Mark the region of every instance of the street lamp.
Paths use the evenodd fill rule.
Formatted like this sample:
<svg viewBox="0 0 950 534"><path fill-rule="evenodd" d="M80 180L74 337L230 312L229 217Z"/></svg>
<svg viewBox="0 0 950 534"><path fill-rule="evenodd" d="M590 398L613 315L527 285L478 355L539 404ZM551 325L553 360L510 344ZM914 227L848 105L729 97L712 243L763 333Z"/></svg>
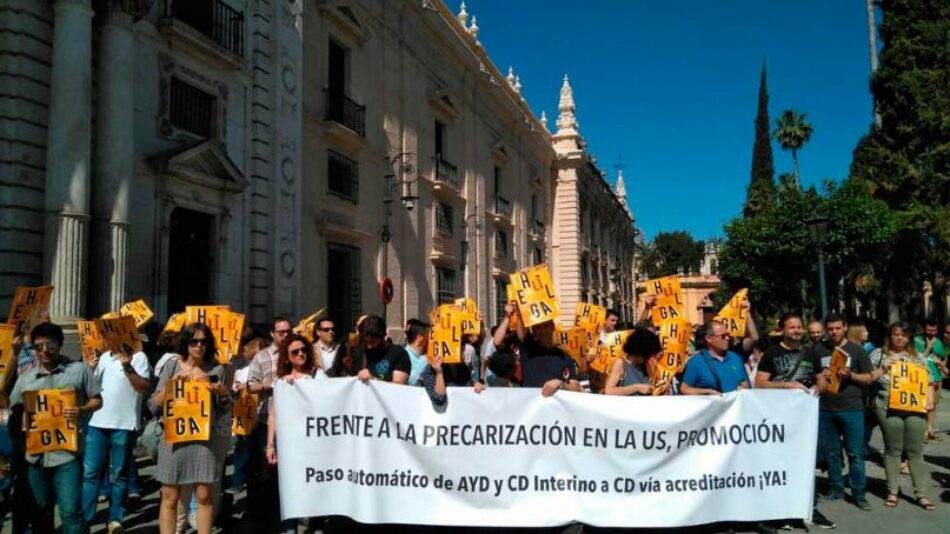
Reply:
<svg viewBox="0 0 950 534"><path fill-rule="evenodd" d="M412 194L411 185L420 179L418 175L410 180L397 180L397 173L404 175L410 174L415 170L412 161L414 154L410 152L403 152L391 158L385 158L387 166L392 171L384 175L385 184L384 189L385 220L379 232L380 238L383 243L387 243L391 240L392 234L389 225L389 221L391 214L391 205L394 201L393 193L396 187L406 186L406 190L400 199L406 210L411 212L414 208L419 197ZM398 163L399 164L394 172L391 168Z"/></svg>
<svg viewBox="0 0 950 534"><path fill-rule="evenodd" d="M824 246L826 242L829 219L822 216L815 216L805 221L808 226L811 238L813 242L817 247L818 253L819 284L822 318L827 317L828 313L826 290L824 259Z"/></svg>

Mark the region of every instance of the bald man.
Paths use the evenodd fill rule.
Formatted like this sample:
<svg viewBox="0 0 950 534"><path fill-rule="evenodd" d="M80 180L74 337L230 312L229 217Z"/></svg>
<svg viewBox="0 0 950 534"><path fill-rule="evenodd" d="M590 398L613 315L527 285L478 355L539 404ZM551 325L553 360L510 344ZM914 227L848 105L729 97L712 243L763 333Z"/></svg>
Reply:
<svg viewBox="0 0 950 534"><path fill-rule="evenodd" d="M824 337L824 327L820 321L811 321L808 326L808 335L811 345L821 343Z"/></svg>

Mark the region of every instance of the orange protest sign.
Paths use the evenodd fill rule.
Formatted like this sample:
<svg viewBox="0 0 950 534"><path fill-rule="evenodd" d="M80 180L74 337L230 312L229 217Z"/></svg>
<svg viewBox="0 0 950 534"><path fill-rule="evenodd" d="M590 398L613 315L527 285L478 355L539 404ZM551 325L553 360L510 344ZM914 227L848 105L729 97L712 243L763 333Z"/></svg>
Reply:
<svg viewBox="0 0 950 534"><path fill-rule="evenodd" d="M33 455L54 451L78 451L78 441L77 422L67 420L64 415L64 410L68 408L77 408L75 389L68 389L50 389L27 391L23 392L24 408L26 418L27 434L26 438L27 452Z"/></svg>
<svg viewBox="0 0 950 534"><path fill-rule="evenodd" d="M154 315L152 311L148 306L144 300L139 300L127 303L122 305L119 311L121 315L127 315L133 317L136 328L140 328L148 322Z"/></svg>
<svg viewBox="0 0 950 534"><path fill-rule="evenodd" d="M462 313L455 305L440 305L434 313L435 320L430 331L427 352L427 356L430 362L440 355L443 363L462 363Z"/></svg>
<svg viewBox="0 0 950 534"><path fill-rule="evenodd" d="M847 353L839 347L835 347L828 368L830 376L830 380L827 391L833 394L837 395L840 388L840 379L838 375L838 371L848 369L849 357Z"/></svg>
<svg viewBox="0 0 950 534"><path fill-rule="evenodd" d="M591 334L581 327L572 327L565 330L557 330L554 335L555 339L555 346L559 347L573 359L575 360L578 368L578 372L584 372L587 367L586 355L589 347L589 342L592 338Z"/></svg>
<svg viewBox="0 0 950 534"><path fill-rule="evenodd" d="M16 326L9 324L0 324L0 390L4 390L8 380L11 375L11 370L15 368L16 360L13 344L16 331Z"/></svg>
<svg viewBox="0 0 950 534"><path fill-rule="evenodd" d="M560 312L550 272L545 264L540 264L509 275L511 286L514 286L515 295L525 327L530 327L544 322L556 320Z"/></svg>
<svg viewBox="0 0 950 534"><path fill-rule="evenodd" d="M590 364L590 368L600 373L605 374L609 373L615 359L624 357L623 349L623 345L632 330L624 330L605 334L606 341L599 346L598 351L597 358Z"/></svg>
<svg viewBox="0 0 950 534"><path fill-rule="evenodd" d="M258 411L259 395L250 393L247 389L242 389L239 394L233 405L233 413L232 434L239 436L247 436L251 434L258 421Z"/></svg>
<svg viewBox="0 0 950 534"><path fill-rule="evenodd" d="M30 287L24 286L17 286L7 317L6 323L16 326L18 334L28 333L48 312L53 286Z"/></svg>
<svg viewBox="0 0 950 534"><path fill-rule="evenodd" d="M186 306L186 324L201 323L209 327L214 336L218 351L217 358L220 363L226 363L239 353L241 336L243 330L244 318L243 314L230 311L230 307L226 305L210 305L206 306Z"/></svg>
<svg viewBox="0 0 950 534"><path fill-rule="evenodd" d="M97 319L93 322L101 337L104 348L115 353L120 352L130 356L138 352L142 352L142 342L134 323L134 319L129 316L119 316L119 317L104 319Z"/></svg>
<svg viewBox="0 0 950 534"><path fill-rule="evenodd" d="M655 366L653 376L651 377L652 395L659 395L663 394L664 390L668 390L668 386L672 384L674 377L677 373L677 369L674 367L667 366L664 358L661 358Z"/></svg>
<svg viewBox="0 0 950 534"><path fill-rule="evenodd" d="M211 428L211 393L209 387L209 382L205 379L196 379L192 380L171 380L166 383L163 407L164 427L164 437L166 442L170 444L209 440Z"/></svg>
<svg viewBox="0 0 950 534"><path fill-rule="evenodd" d="M213 332L217 330L221 321L225 320L226 313L230 311L230 307L226 305L203 305L199 306L186 306L185 311L185 324L188 325L195 323L201 323L207 325Z"/></svg>
<svg viewBox="0 0 950 534"><path fill-rule="evenodd" d="M297 325L293 328L293 332L305 337L312 342L316 339L316 329L318 321L325 311L325 308L321 308L320 310L299 321Z"/></svg>
<svg viewBox="0 0 950 534"><path fill-rule="evenodd" d="M185 324L187 318L185 313L175 313L169 318L162 332L169 332L178 333L184 328Z"/></svg>
<svg viewBox="0 0 950 534"><path fill-rule="evenodd" d="M654 325L660 326L664 320L686 317L682 292L679 277L675 275L648 280L645 284L647 294L655 296L656 301L651 311L651 318Z"/></svg>
<svg viewBox="0 0 950 534"><path fill-rule="evenodd" d="M743 305L748 293L748 289L744 289L739 290L722 309L715 318L723 323L727 332L733 337L744 337L746 332L746 322L748 313L748 309Z"/></svg>
<svg viewBox="0 0 950 534"><path fill-rule="evenodd" d="M901 361L891 364L890 371L890 385L888 397L888 407L892 410L919 413L926 413L926 403L929 386L928 371L924 365Z"/></svg>
<svg viewBox="0 0 950 534"><path fill-rule="evenodd" d="M77 321L77 328L79 335L83 360L88 363L100 357L107 350L101 334L100 334L95 321Z"/></svg>
<svg viewBox="0 0 950 534"><path fill-rule="evenodd" d="M468 297L455 300L455 304L458 308L461 314L461 323L463 335L479 335L482 327L481 322L478 318L479 315L477 306L474 300Z"/></svg>
<svg viewBox="0 0 950 534"><path fill-rule="evenodd" d="M599 335L604 325L606 318L606 309L600 306L584 302L578 302L575 314L574 326L583 328L587 331L595 335Z"/></svg>
<svg viewBox="0 0 950 534"><path fill-rule="evenodd" d="M510 284L506 284L507 302L517 302L517 294L514 285ZM514 332L518 327L520 323L520 319L519 314L515 313L509 317L509 331ZM501 318L499 318L500 323Z"/></svg>

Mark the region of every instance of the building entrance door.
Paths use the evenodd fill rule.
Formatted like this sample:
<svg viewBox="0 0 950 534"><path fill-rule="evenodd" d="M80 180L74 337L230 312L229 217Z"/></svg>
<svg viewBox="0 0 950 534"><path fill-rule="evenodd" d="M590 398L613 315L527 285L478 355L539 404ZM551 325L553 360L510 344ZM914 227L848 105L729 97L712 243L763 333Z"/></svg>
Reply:
<svg viewBox="0 0 950 534"><path fill-rule="evenodd" d="M185 305L194 305L211 304L211 275L213 266L212 241L213 215L178 207L172 211L170 221L168 280L168 305L167 309L169 314L184 311Z"/></svg>

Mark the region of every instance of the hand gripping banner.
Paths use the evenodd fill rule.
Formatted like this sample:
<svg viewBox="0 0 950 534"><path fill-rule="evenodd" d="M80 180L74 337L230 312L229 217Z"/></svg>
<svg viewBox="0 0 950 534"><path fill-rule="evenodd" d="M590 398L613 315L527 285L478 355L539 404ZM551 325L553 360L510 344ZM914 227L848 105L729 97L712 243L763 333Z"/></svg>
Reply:
<svg viewBox="0 0 950 534"><path fill-rule="evenodd" d="M458 526L540 527L561 525L574 521L602 527L676 527L722 521L754 521L811 517L818 413L818 399L802 391L742 391L719 397L614 397L561 391L544 399L538 389L490 388L478 395L468 388L448 388L448 405L442 413L434 410L423 388L340 378L277 384L275 388L278 462L282 517L291 518L345 514L360 522Z"/></svg>

